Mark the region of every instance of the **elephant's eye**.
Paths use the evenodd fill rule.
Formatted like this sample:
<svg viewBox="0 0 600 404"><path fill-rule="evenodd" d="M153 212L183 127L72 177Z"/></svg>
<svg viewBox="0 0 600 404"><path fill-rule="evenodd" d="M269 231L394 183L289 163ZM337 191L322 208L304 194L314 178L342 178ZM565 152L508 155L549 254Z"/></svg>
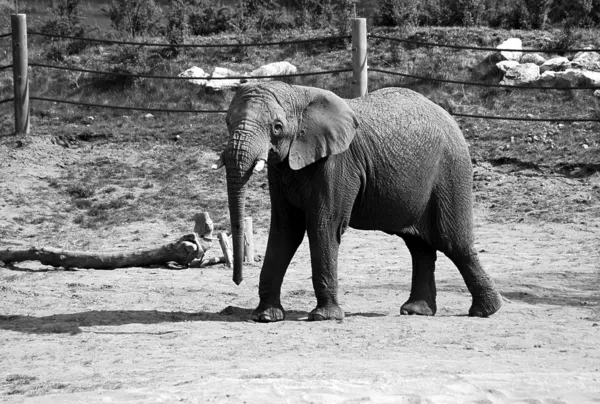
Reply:
<svg viewBox="0 0 600 404"><path fill-rule="evenodd" d="M281 122L277 121L273 123L272 129L273 135L275 135L277 136L282 134L283 130L283 126Z"/></svg>

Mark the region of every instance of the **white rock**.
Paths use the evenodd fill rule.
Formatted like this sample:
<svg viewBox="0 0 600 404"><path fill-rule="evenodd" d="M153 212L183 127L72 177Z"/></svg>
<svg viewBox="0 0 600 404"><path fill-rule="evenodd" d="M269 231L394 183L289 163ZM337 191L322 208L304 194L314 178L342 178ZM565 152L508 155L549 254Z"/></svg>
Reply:
<svg viewBox="0 0 600 404"><path fill-rule="evenodd" d="M507 60L512 60L519 61L522 56L522 52L520 51L522 48L522 42L520 38L510 38L501 44L496 47L499 49L502 56ZM502 51L502 49L513 49L517 51Z"/></svg>
<svg viewBox="0 0 600 404"><path fill-rule="evenodd" d="M216 91L237 87L241 84L241 79L217 80L213 80L209 79L206 84L206 87L212 89ZM242 76L242 74L238 73L226 68L219 67L215 67L215 68L209 78L215 78L237 76Z"/></svg>
<svg viewBox="0 0 600 404"><path fill-rule="evenodd" d="M545 71L540 77L539 81L543 86L552 87L565 87L588 86L600 86L600 72L594 72L585 70L573 69L566 69L568 70L558 72L552 71Z"/></svg>
<svg viewBox="0 0 600 404"><path fill-rule="evenodd" d="M595 97L600 98L600 88L599 90L595 90L593 94Z"/></svg>
<svg viewBox="0 0 600 404"><path fill-rule="evenodd" d="M264 65L250 72L249 76L263 76L282 75L286 75L293 74L297 73L297 67L286 61L282 61L280 62L276 62Z"/></svg>
<svg viewBox="0 0 600 404"><path fill-rule="evenodd" d="M599 87L600 85L600 72L596 71L590 71L584 70L583 69L582 74L585 79L585 81L584 85L587 85L595 87Z"/></svg>
<svg viewBox="0 0 600 404"><path fill-rule="evenodd" d="M520 64L508 70L500 84L507 85L524 85L532 83L538 80L540 76L539 72L539 68L536 64L530 63Z"/></svg>
<svg viewBox="0 0 600 404"><path fill-rule="evenodd" d="M549 59L540 66L540 72L543 73L547 71L557 71L564 70L570 63L568 58L564 57L557 57Z"/></svg>
<svg viewBox="0 0 600 404"><path fill-rule="evenodd" d="M496 65L501 71L505 73L509 70L519 65L519 62L512 60L505 60L496 64Z"/></svg>
<svg viewBox="0 0 600 404"><path fill-rule="evenodd" d="M188 77L193 78L189 80L192 84L202 85L206 85L207 80L206 79L209 75L201 68L196 66L192 66L192 67L179 74L178 77Z"/></svg>
<svg viewBox="0 0 600 404"><path fill-rule="evenodd" d="M539 54L535 53L524 53L520 60L520 63L533 63L539 66L543 65L546 61L544 57Z"/></svg>
<svg viewBox="0 0 600 404"><path fill-rule="evenodd" d="M153 118L154 118L154 115L150 113L147 114L143 116L148 119Z"/></svg>
<svg viewBox="0 0 600 404"><path fill-rule="evenodd" d="M600 71L600 53L594 52L578 52L573 58L571 62L571 66L575 68L583 69L593 71Z"/></svg>

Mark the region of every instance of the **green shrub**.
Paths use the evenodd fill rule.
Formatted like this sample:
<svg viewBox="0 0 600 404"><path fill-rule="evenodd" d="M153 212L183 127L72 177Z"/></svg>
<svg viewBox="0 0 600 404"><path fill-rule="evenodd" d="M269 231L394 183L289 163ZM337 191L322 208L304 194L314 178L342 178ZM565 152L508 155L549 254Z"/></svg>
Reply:
<svg viewBox="0 0 600 404"><path fill-rule="evenodd" d="M43 23L40 29L43 33L53 35L64 36L83 37L89 27L87 29L83 22L83 15L79 8L81 0L61 0L52 8L50 18ZM46 58L56 61L62 61L67 57L65 56L79 53L91 45L89 42L77 40L67 40L59 38L52 38L46 52Z"/></svg>
<svg viewBox="0 0 600 404"><path fill-rule="evenodd" d="M529 16L529 20L531 28L538 29L543 29L546 23L548 13L550 4L551 4L552 0L522 0L525 7L527 11Z"/></svg>
<svg viewBox="0 0 600 404"><path fill-rule="evenodd" d="M95 87L101 90L106 91L115 88L121 90L135 86L143 79L135 76L135 75L151 73L151 58L146 46L121 45L118 52L109 60L109 71L113 73L119 73L119 75L112 74L99 78L95 83Z"/></svg>
<svg viewBox="0 0 600 404"><path fill-rule="evenodd" d="M375 24L385 26L401 26L446 25L472 26L483 24L486 9L485 4L485 0L450 0L446 1L438 0L378 0L375 16Z"/></svg>
<svg viewBox="0 0 600 404"><path fill-rule="evenodd" d="M82 36L85 30L82 21L82 14L79 7L81 0L61 0L51 11L51 17L41 26L41 31L47 34L67 36Z"/></svg>
<svg viewBox="0 0 600 404"><path fill-rule="evenodd" d="M600 24L600 0L555 0L549 8L548 17L551 22L559 22L566 23L572 26L587 27L598 27Z"/></svg>
<svg viewBox="0 0 600 404"><path fill-rule="evenodd" d="M443 25L474 26L481 25L485 10L485 0L450 0L445 2L446 6L445 21L443 21Z"/></svg>
<svg viewBox="0 0 600 404"><path fill-rule="evenodd" d="M188 8L186 3L182 0L173 0L167 16L167 21L166 34L168 42L173 45L183 44L189 31L188 20ZM178 53L178 48L174 47L170 50L175 57Z"/></svg>
<svg viewBox="0 0 600 404"><path fill-rule="evenodd" d="M156 28L161 11L156 5L154 0L110 0L108 8L102 10L109 18L113 27L119 31L128 33L133 37L150 32Z"/></svg>
<svg viewBox="0 0 600 404"><path fill-rule="evenodd" d="M232 9L210 0L199 0L192 3L188 19L189 29L193 35L207 35L221 33L232 29L232 26L234 13Z"/></svg>
<svg viewBox="0 0 600 404"><path fill-rule="evenodd" d="M294 21L297 28L311 28L313 29L326 28L333 26L343 27L344 30L348 29L351 17L352 1L346 0L293 0L290 5L294 11Z"/></svg>

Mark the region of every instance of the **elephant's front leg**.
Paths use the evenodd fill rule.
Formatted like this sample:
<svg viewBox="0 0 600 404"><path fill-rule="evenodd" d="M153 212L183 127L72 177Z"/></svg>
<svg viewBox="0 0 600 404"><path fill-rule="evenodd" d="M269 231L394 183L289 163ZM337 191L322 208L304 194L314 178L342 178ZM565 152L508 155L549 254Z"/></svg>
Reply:
<svg viewBox="0 0 600 404"><path fill-rule="evenodd" d="M322 221L317 221L318 223L308 224L308 233L311 257L312 273L312 280L317 302L317 307L310 312L308 319L313 321L333 319L342 320L344 317L344 313L338 304L338 287L337 268L340 240L346 226L341 223L330 223Z"/></svg>
<svg viewBox="0 0 600 404"><path fill-rule="evenodd" d="M272 221L263 265L260 276L259 287L259 292L260 302L258 306L254 311L252 315L252 320L259 322L270 322L281 321L285 319L285 313L280 300L281 288L284 277L290 262L298 247L301 243L304 236L305 230L303 215L299 214L297 219L284 221L272 214Z"/></svg>

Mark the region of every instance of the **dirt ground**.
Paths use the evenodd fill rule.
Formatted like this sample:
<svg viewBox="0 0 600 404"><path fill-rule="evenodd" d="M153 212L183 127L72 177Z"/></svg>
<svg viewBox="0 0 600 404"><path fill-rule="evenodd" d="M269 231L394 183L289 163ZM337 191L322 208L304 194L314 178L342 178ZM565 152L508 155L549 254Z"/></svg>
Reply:
<svg viewBox="0 0 600 404"><path fill-rule="evenodd" d="M410 258L400 239L380 233L350 230L344 235L340 257L340 299L347 316L344 321L306 322L307 315L314 305L306 239L288 271L281 298L288 315L287 321L273 324L257 324L249 320L251 311L258 304L257 290L260 262L245 267L245 282L236 287L225 265L177 270L162 268L132 268L103 271L87 269L64 270L29 262L0 267L0 402L15 403L368 403L600 403L600 173L572 177L480 163L475 167L476 233L479 256L505 298L501 311L487 319L466 317L471 300L459 273L443 255L437 259L438 314L431 318L398 315L400 306L407 298L410 290ZM49 143L42 150L31 146L19 149L4 142L0 151L9 156L0 163L0 248L25 244L74 247L87 240L85 249L120 250L164 242L174 225L168 221L139 222L95 231L65 224L59 232L41 231L43 224L18 219L36 212L58 210L62 206L44 178L59 175L70 165L108 151L109 146L86 146L70 151ZM255 231L258 252L264 251L267 235L264 225ZM219 255L217 245L207 255Z"/></svg>

